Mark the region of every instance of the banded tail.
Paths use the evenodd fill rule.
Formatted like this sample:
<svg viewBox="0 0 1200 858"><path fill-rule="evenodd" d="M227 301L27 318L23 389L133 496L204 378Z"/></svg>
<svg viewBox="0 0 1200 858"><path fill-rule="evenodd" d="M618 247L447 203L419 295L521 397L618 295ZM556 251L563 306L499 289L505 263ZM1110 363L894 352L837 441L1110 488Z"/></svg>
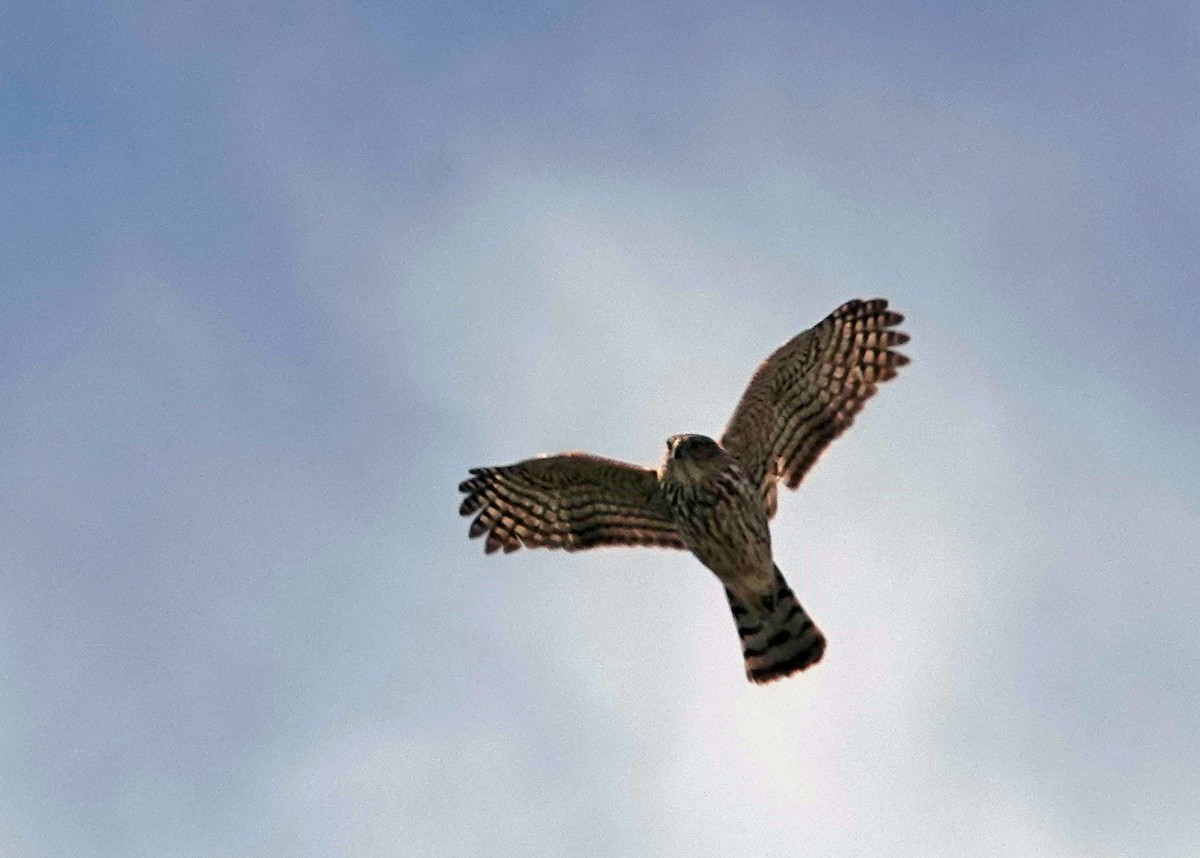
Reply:
<svg viewBox="0 0 1200 858"><path fill-rule="evenodd" d="M754 683L768 683L805 669L819 661L824 653L826 642L824 636L808 616L788 586L779 570L775 567L775 591L772 598L759 611L752 611L727 590L726 592L742 644L747 678Z"/></svg>

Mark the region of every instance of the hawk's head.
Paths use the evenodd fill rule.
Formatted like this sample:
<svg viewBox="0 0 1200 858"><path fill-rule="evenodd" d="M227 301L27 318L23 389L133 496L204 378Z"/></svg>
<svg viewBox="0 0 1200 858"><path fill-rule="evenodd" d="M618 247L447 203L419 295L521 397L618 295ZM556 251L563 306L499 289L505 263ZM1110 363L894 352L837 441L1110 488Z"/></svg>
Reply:
<svg viewBox="0 0 1200 858"><path fill-rule="evenodd" d="M667 439L665 456L660 471L660 476L668 476L678 481L682 480L691 481L705 478L722 466L728 456L725 450L714 440L705 436L696 434L680 434Z"/></svg>
<svg viewBox="0 0 1200 858"><path fill-rule="evenodd" d="M667 458L672 459L685 459L697 461L710 461L720 457L725 453L717 442L706 436L695 434L683 434L673 436L667 440Z"/></svg>

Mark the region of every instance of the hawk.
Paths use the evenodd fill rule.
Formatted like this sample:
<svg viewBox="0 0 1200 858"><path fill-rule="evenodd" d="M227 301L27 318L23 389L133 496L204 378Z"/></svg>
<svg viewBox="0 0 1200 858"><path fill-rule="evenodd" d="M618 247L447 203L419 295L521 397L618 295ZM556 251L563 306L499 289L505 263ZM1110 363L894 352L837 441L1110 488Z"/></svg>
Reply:
<svg viewBox="0 0 1200 858"><path fill-rule="evenodd" d="M719 441L696 433L668 437L664 456L657 470L577 452L528 459L511 465L473 469L458 489L465 494L459 513L475 517L468 532L472 539L486 534L485 552L544 547L575 551L604 546L643 545L688 550L710 569L724 586L742 646L746 675L751 682L766 684L819 662L827 643L789 587L773 560L768 523L776 511L779 482L794 490L826 446L849 426L880 383L891 379L910 359L892 348L908 342L908 336L895 328L904 320L882 299L848 301L819 323L785 343L758 367Z"/></svg>

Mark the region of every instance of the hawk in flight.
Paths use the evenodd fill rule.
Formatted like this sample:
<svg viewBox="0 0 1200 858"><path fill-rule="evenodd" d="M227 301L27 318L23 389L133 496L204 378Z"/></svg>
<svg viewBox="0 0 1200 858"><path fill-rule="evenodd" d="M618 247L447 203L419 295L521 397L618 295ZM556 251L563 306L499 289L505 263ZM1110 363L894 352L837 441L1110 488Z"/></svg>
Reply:
<svg viewBox="0 0 1200 858"><path fill-rule="evenodd" d="M475 517L468 532L472 538L486 534L485 550L549 547L572 551L612 545L645 545L690 550L723 583L742 645L747 679L758 684L773 681L817 663L825 652L825 638L800 605L773 560L768 523L776 511L779 482L794 490L825 447L848 427L880 383L893 378L909 358L892 349L910 339L895 327L904 320L881 299L848 301L815 326L785 343L759 366L719 441L696 433L667 438L665 455L657 470L577 452L529 459L511 465L473 469L459 488L465 495L459 513Z"/></svg>

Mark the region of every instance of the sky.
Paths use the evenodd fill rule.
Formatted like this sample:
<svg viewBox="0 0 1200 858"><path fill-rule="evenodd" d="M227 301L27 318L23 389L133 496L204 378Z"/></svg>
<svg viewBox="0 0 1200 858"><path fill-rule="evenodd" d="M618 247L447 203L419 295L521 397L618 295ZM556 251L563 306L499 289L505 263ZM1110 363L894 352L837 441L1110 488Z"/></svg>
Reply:
<svg viewBox="0 0 1200 858"><path fill-rule="evenodd" d="M0 853L6 856L835 855L1186 856L1200 844L1200 445L1200 355L1200 16L1193 4L630 3L17 3L0 8L0 752ZM688 554L651 549L485 556L456 511L466 469L575 448L653 466L675 432L719 433L759 359L849 298L878 296L906 315L912 365L883 389L782 506L772 526L776 561L830 641L818 667L765 688L746 683L733 624L717 581Z"/></svg>

